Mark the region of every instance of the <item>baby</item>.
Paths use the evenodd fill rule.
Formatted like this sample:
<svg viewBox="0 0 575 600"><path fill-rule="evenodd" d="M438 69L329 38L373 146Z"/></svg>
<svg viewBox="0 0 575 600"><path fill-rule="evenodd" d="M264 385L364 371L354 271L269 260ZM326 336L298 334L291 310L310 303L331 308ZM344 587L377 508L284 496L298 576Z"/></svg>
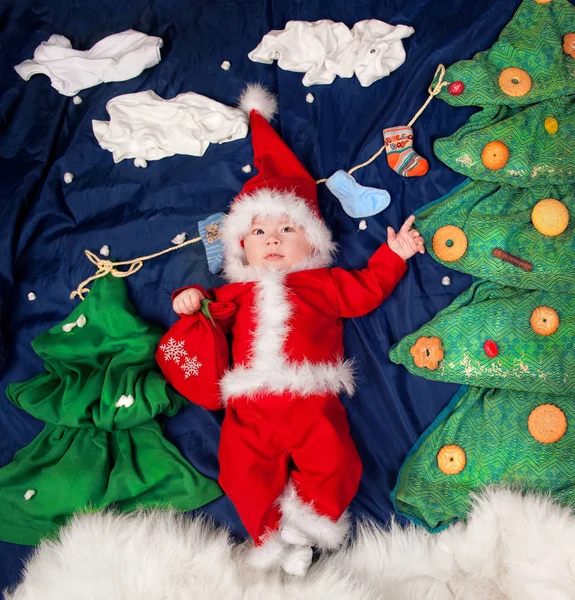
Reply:
<svg viewBox="0 0 575 600"><path fill-rule="evenodd" d="M316 183L263 117L274 114L274 100L264 89L252 86L243 93L241 107L250 114L255 166L259 173L246 183L223 221L224 274L230 283L209 292L195 285L178 292L173 299L173 309L182 316L197 313L204 298L235 303L237 312L221 326L232 335L233 368L226 373L220 383L222 399L226 407L219 448L220 483L256 544L248 553L249 564L266 569L280 567L289 574L304 576L312 560L313 546L323 551L337 548L348 535L347 508L358 489L362 468L338 394L354 392L352 365L343 359L343 318L363 316L377 307L390 294L406 270L406 260L424 249L422 236L411 227L415 217L410 217L397 233L388 227L388 241L376 251L363 271L328 268L335 248L318 208Z"/></svg>

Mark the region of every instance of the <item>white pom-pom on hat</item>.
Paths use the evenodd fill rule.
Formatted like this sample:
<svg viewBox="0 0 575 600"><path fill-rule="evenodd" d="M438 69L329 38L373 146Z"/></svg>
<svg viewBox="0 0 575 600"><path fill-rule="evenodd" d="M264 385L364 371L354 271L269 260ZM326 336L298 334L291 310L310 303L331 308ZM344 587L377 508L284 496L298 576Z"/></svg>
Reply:
<svg viewBox="0 0 575 600"><path fill-rule="evenodd" d="M240 97L239 108L249 116L250 112L254 110L261 114L269 122L276 113L278 108L277 99L275 95L271 93L268 89L258 84L249 83L243 91Z"/></svg>

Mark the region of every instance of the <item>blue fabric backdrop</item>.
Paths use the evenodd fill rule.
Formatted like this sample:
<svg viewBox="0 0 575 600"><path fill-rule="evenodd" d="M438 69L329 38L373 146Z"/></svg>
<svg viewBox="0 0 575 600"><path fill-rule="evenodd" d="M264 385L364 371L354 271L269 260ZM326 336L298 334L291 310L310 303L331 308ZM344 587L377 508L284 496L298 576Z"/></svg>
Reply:
<svg viewBox="0 0 575 600"><path fill-rule="evenodd" d="M75 305L68 294L94 270L82 253L109 244L114 258L129 259L168 247L173 236L183 231L197 236L197 221L224 209L248 177L240 168L252 162L251 138L209 148L203 158L177 156L150 163L147 169L137 169L129 159L115 166L110 153L99 148L91 130L91 119L106 119L105 103L116 95L151 89L166 99L191 90L233 106L246 81L261 81L278 94L280 111L274 125L316 179L366 160L382 145L382 128L406 124L427 97L427 89L438 63L453 64L491 46L520 3L516 0L277 0L11 0L0 6L0 316L1 377L0 402L0 466L5 464L42 429L42 424L10 404L3 393L8 383L26 380L42 371L42 363L29 346L34 337L64 318ZM364 462L364 476L352 509L386 523L391 518L390 496L400 465L414 442L449 400L456 388L415 377L388 361L388 347L430 319L469 285L470 279L439 265L425 255L411 260L409 272L385 304L365 318L348 321L345 328L347 355L357 358L359 391L353 399L345 399L353 434ZM302 87L302 75L248 61L247 54L270 29L282 29L288 20L316 20L327 18L350 25L369 17L414 26L416 34L404 42L408 60L397 72L365 89L354 79L337 79L331 86ZM358 221L348 217L323 185L320 191L322 209L340 247L339 264L361 268L384 238L387 224L397 227L413 210L441 196L464 179L434 159L431 143L461 127L474 109L455 109L435 99L415 125L415 148L431 162L428 176L405 180L390 169L384 156L356 174L358 182L390 191L391 207L368 221L367 231L358 231ZM38 44L56 32L69 38L75 48L86 49L105 36L130 28L163 37L162 62L129 81L101 85L82 92L83 104L77 105L51 88L48 77L39 75L24 83L12 67L31 56ZM143 318L167 326L174 321L170 300L172 290L195 281L208 287L220 283L208 270L202 243L151 261L127 282L134 303ZM201 472L216 478L220 416L190 405L167 423L166 434ZM0 588L16 582L29 548L0 542ZM202 509L241 536L244 531L230 502L225 497ZM76 175L71 186L62 182L65 171ZM228 72L219 67L224 59L233 65ZM444 275L452 277L450 287L440 284ZM310 90L316 98L312 105L304 100ZM27 301L28 291L36 292L37 301Z"/></svg>

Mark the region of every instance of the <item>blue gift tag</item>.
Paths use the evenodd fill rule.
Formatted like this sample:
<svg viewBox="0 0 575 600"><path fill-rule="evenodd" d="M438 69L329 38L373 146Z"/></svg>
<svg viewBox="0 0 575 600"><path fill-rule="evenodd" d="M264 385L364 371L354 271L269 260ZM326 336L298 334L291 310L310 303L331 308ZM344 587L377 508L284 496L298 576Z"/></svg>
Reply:
<svg viewBox="0 0 575 600"><path fill-rule="evenodd" d="M198 230L206 251L208 266L211 273L217 274L222 268L223 258L224 252L221 237L221 226L224 213L216 213L203 220L198 222Z"/></svg>

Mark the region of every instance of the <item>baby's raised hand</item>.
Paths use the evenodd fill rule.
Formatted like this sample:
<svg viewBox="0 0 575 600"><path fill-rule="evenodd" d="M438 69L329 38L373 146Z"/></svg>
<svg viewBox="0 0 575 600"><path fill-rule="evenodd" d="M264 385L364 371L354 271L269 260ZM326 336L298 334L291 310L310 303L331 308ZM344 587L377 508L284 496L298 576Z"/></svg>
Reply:
<svg viewBox="0 0 575 600"><path fill-rule="evenodd" d="M424 241L422 237L416 229L410 229L414 222L416 216L412 215L405 221L397 234L392 227L388 227L388 246L398 255L405 260L411 258L414 254L418 252L422 254L425 252Z"/></svg>
<svg viewBox="0 0 575 600"><path fill-rule="evenodd" d="M189 288L177 295L173 302L173 310L180 315L191 315L197 313L201 307L201 302L205 297L203 293L199 290L194 288Z"/></svg>

